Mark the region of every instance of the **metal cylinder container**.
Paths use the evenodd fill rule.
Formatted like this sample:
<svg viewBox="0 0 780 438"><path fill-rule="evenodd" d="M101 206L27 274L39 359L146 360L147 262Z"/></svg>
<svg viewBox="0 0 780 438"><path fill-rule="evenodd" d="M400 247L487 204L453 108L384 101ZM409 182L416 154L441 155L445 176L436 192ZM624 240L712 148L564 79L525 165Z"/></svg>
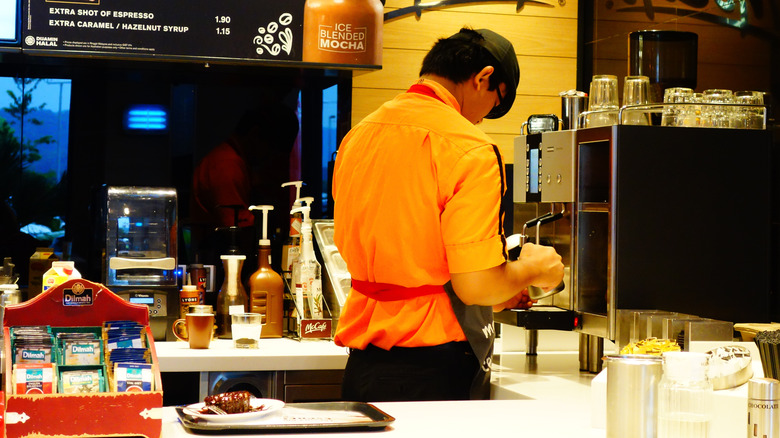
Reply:
<svg viewBox="0 0 780 438"><path fill-rule="evenodd" d="M780 381L769 378L755 378L748 381L748 427L747 436L750 438L776 438L780 437Z"/></svg>
<svg viewBox="0 0 780 438"><path fill-rule="evenodd" d="M663 373L663 359L659 356L631 355L609 355L603 358L607 371L607 403L606 434L607 438L655 438L657 429L657 387Z"/></svg>
<svg viewBox="0 0 780 438"><path fill-rule="evenodd" d="M577 129L578 127L578 120L580 113L586 111L588 106L588 95L587 93L575 90L570 90L559 93L562 102L561 113L562 130Z"/></svg>

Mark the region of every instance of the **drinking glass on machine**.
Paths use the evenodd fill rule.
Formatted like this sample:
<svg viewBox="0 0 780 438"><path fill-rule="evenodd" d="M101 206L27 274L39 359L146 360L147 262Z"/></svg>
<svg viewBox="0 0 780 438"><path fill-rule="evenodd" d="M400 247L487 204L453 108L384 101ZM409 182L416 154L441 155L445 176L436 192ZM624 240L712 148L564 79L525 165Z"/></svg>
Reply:
<svg viewBox="0 0 780 438"><path fill-rule="evenodd" d="M759 91L739 91L734 94L734 103L744 105L762 105L762 107L746 106L736 108L733 115L733 127L743 129L764 129L764 93Z"/></svg>
<svg viewBox="0 0 780 438"><path fill-rule="evenodd" d="M731 118L732 108L728 105L733 103L733 91L724 89L708 89L703 92L703 103L706 104L702 106L702 125L706 127L721 128L729 128L731 123Z"/></svg>
<svg viewBox="0 0 780 438"><path fill-rule="evenodd" d="M702 103L704 100L702 93L693 92L692 105L689 106L689 110L686 114L685 120L684 122L685 126L698 127L702 127L704 122L702 117Z"/></svg>
<svg viewBox="0 0 780 438"><path fill-rule="evenodd" d="M584 125L586 127L609 126L617 123L617 119L619 107L618 102L618 96L617 77L613 75L594 75L590 84L589 103L589 113L584 115L585 120Z"/></svg>
<svg viewBox="0 0 780 438"><path fill-rule="evenodd" d="M628 107L638 105L644 105L648 103L649 83L649 78L646 76L626 76L624 81L623 106ZM628 125L650 125L649 112L640 110L632 110L629 108L625 108L622 123Z"/></svg>
<svg viewBox="0 0 780 438"><path fill-rule="evenodd" d="M693 110L691 104L693 101L693 89L682 87L673 87L665 89L664 96L664 102L665 104L662 115L662 126L694 126L696 125L686 123L689 115Z"/></svg>
<svg viewBox="0 0 780 438"><path fill-rule="evenodd" d="M231 327L235 348L252 349L259 348L259 341L262 329L262 315L259 313L240 313L231 315L232 324Z"/></svg>

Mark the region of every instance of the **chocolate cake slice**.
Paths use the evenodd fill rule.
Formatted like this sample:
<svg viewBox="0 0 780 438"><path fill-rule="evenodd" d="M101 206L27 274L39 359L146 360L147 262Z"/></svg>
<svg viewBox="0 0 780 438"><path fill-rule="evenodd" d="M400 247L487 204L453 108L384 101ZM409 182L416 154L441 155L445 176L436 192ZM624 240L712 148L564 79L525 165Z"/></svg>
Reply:
<svg viewBox="0 0 780 438"><path fill-rule="evenodd" d="M235 391L233 392L228 392L205 397L204 401L206 406L213 405L223 410L229 414L249 412L252 408L251 407L250 400L252 396L250 392L246 391Z"/></svg>

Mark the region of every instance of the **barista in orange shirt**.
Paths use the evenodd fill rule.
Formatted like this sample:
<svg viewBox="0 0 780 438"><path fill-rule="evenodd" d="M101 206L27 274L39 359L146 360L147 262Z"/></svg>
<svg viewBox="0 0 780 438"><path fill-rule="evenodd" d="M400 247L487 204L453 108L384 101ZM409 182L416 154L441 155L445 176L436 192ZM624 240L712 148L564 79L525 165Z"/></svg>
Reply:
<svg viewBox="0 0 780 438"><path fill-rule="evenodd" d="M352 277L352 289L340 316L335 343L351 348L342 388L346 400L375 401L462 399L488 399L493 337L492 308L530 307L527 286L556 287L564 275L560 256L550 247L525 244L518 260L508 262L500 202L506 188L503 159L497 145L476 126L483 118L498 118L509 112L515 97L520 72L512 43L491 30L465 28L453 36L438 40L423 61L419 81L356 125L343 140L337 156L333 181L335 241Z"/></svg>

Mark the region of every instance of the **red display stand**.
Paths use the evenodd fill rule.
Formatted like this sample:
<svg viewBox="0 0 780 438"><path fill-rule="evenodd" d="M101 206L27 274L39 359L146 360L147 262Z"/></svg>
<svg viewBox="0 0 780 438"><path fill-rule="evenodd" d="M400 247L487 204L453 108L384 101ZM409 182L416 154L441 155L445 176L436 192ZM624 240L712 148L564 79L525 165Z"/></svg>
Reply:
<svg viewBox="0 0 780 438"><path fill-rule="evenodd" d="M5 435L10 438L37 437L143 436L149 438L159 438L161 434L163 394L158 362L152 334L149 325L148 306L128 303L104 286L87 280L78 279L67 281L23 303L6 307L3 322L5 345L4 379L5 405L3 418L5 425ZM151 355L155 391L126 393L112 392L85 394L44 394L22 395L12 394L12 355L10 343L10 327L29 325L48 325L54 327L100 327L105 321L124 320L137 322L145 326L145 335Z"/></svg>

